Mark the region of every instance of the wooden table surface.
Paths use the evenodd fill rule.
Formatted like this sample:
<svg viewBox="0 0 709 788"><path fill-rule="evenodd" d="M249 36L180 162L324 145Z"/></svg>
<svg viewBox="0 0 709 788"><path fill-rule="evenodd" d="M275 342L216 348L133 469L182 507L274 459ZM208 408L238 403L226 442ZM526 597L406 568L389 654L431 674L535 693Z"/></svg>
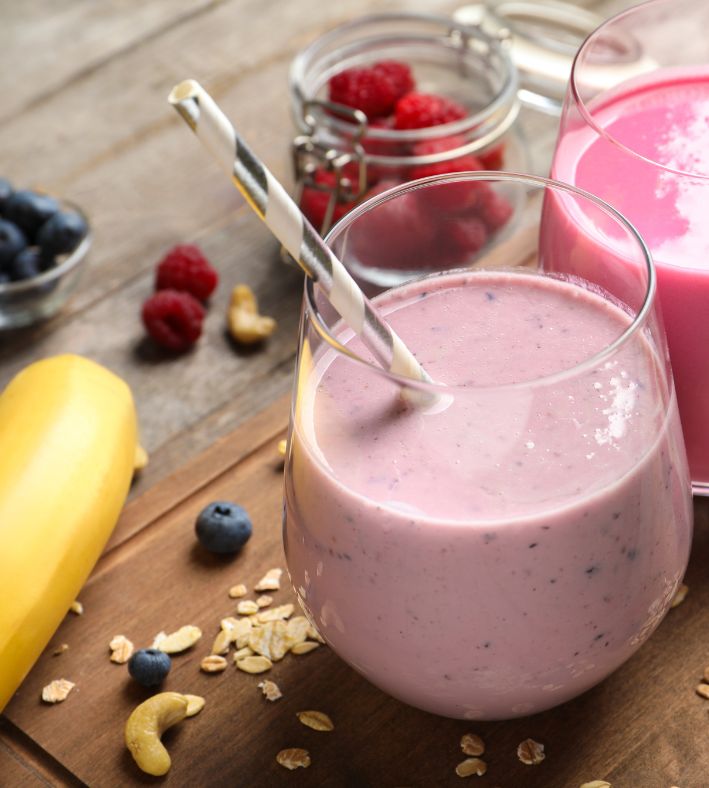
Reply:
<svg viewBox="0 0 709 788"><path fill-rule="evenodd" d="M128 380L137 401L143 442L151 461L130 492L135 501L147 501L156 485L285 394L291 385L302 284L301 273L281 264L276 243L165 102L170 88L181 79L195 76L213 94L276 176L291 184L289 145L292 134L287 85L288 66L295 53L325 30L365 12L399 9L447 13L461 4L439 0L341 0L335 4L313 0L113 0L36 0L0 4L0 173L22 187L40 186L86 207L95 234L90 266L74 299L57 318L30 329L0 334L0 389L28 362L57 352L81 353L106 365ZM139 317L141 304L151 291L155 263L174 243L197 242L220 272L221 285L211 304L201 341L191 353L174 359L159 352L145 338ZM278 331L264 347L250 353L237 349L225 333L225 311L232 285L246 281L258 295L264 313L277 317ZM26 732L17 732L10 745L0 737L0 787L30 784L24 761L35 761L41 745ZM543 173L557 129L554 119L525 112L522 123L533 153L534 168ZM577 3L606 15L632 4L628 2L589 0ZM39 776L53 785L77 780L58 769ZM236 776L192 785L240 784ZM3 758L3 751L19 746L24 756ZM637 785L628 771L621 788Z"/></svg>

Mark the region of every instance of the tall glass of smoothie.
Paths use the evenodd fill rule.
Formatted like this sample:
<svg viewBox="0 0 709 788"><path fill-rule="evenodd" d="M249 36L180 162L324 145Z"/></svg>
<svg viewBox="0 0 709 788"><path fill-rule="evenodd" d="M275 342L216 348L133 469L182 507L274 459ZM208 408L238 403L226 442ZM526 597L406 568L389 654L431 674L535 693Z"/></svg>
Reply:
<svg viewBox="0 0 709 788"><path fill-rule="evenodd" d="M646 248L631 225L606 204L569 186L524 176L470 173L426 179L393 189L355 209L329 234L328 241L345 264L361 263L409 244L408 235L387 230L403 214L410 215L411 234L427 222L428 252L436 266L461 199L472 200L522 187L532 193L532 204L559 197L614 233L596 246L603 259L624 258L603 288L563 269L572 261L576 227L557 225L557 233L570 233L566 248L560 237L552 270L547 271L548 255L538 255L539 230L530 225L522 249L516 238L489 247L473 264L408 282L379 294L374 301L435 382L415 383L382 370L331 307L306 283L286 467L284 539L289 574L304 608L334 651L378 687L413 706L455 718L500 719L533 713L564 702L596 684L626 660L651 634L668 608L687 564L692 528L691 487L665 342L654 303L655 276Z"/></svg>
<svg viewBox="0 0 709 788"><path fill-rule="evenodd" d="M709 4L703 0L654 0L624 12L605 23L585 41L575 58L551 172L552 177L592 192L613 205L634 224L650 248L657 270L659 299L665 323L694 491L709 495L709 219L709 38L698 31L709 29ZM592 222L574 218L580 229L575 244L577 273L592 280L603 275L594 256L594 241L586 230Z"/></svg>

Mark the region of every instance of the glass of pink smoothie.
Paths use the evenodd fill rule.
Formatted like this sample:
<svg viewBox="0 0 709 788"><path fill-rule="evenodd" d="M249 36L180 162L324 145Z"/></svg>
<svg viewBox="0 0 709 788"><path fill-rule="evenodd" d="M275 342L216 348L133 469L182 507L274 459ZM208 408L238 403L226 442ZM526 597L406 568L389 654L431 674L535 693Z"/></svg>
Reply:
<svg viewBox="0 0 709 788"><path fill-rule="evenodd" d="M634 224L650 248L657 270L659 299L665 323L694 492L709 495L709 218L709 38L700 32L709 28L709 4L702 0L654 0L624 12L605 23L585 41L575 58L551 172L553 178L587 189L613 205ZM594 230L589 231L590 222L574 216L579 232L574 242L577 273L592 280L604 274L596 269Z"/></svg>
<svg viewBox="0 0 709 788"><path fill-rule="evenodd" d="M415 384L419 394L401 393L407 381L382 370L308 281L305 292L286 466L284 540L289 573L302 605L334 651L378 687L409 704L449 717L496 720L534 713L566 701L594 685L623 663L650 635L666 611L686 568L692 529L691 488L665 343L654 305L654 273L647 251L633 227L605 203L570 187L533 177L471 173L427 179L397 188L359 207L334 228L327 240L345 264L409 242L403 236L380 234L387 217L410 211L441 228L451 219L450 207L466 192L525 188L535 204L562 196L567 204L614 231L609 243L597 246L597 253L610 260L622 253L624 262L601 288L563 270L573 255L573 239L558 244L552 272L538 253L539 232L530 226L531 245L522 256L509 240L470 266L414 280L379 294L374 301L436 383ZM574 229L556 224L558 234Z"/></svg>

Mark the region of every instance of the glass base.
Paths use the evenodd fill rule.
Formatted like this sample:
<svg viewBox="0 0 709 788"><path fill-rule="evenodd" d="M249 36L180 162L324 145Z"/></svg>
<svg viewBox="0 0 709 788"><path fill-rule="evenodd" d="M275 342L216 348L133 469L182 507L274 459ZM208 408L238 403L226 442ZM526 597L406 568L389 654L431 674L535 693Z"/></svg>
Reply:
<svg viewBox="0 0 709 788"><path fill-rule="evenodd" d="M709 497L709 482L692 481L692 492L694 496L701 497Z"/></svg>

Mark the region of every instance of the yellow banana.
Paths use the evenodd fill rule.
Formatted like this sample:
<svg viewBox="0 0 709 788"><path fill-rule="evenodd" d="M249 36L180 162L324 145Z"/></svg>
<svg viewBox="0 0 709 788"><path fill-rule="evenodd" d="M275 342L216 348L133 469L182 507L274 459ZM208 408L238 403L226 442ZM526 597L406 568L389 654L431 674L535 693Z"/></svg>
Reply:
<svg viewBox="0 0 709 788"><path fill-rule="evenodd" d="M49 641L89 575L115 525L129 489L137 448L137 418L130 389L124 381L93 361L77 356L61 355L33 363L18 374L0 396L0 713Z"/></svg>

